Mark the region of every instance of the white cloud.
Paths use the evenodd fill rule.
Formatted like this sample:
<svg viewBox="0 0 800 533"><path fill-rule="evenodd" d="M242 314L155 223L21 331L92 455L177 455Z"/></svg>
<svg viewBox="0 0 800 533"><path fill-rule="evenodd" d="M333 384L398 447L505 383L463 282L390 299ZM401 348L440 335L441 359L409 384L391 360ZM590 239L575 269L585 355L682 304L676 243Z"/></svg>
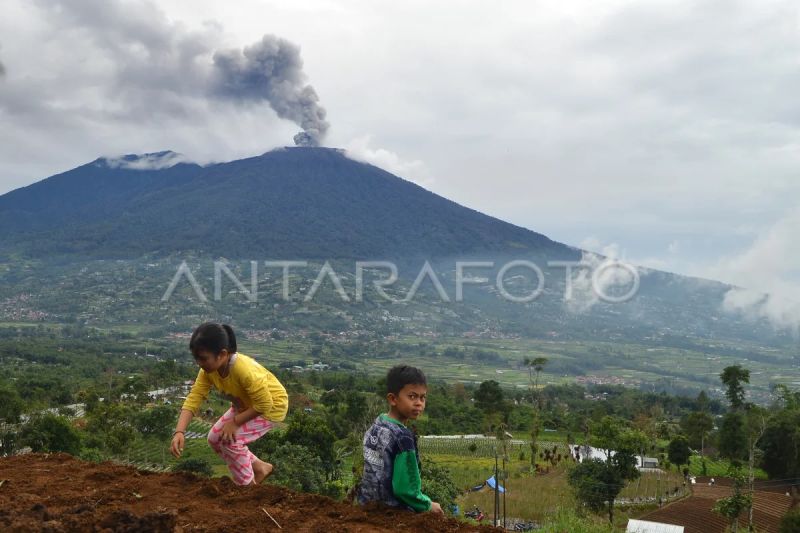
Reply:
<svg viewBox="0 0 800 533"><path fill-rule="evenodd" d="M366 135L351 140L345 146L346 154L353 159L374 165L405 179L412 181L424 187L429 187L433 182L428 169L422 160L414 159L403 159L397 154L384 148L377 148L371 147L371 136Z"/></svg>
<svg viewBox="0 0 800 533"><path fill-rule="evenodd" d="M582 240L581 247L584 251L581 258L584 267L573 267L570 279L571 286L568 290L568 296L564 303L566 309L574 313L584 313L606 298L618 298L624 295L635 295L641 274L646 273L646 269L642 269L625 259L623 251L617 243L603 244L598 238L591 236Z"/></svg>
<svg viewBox="0 0 800 533"><path fill-rule="evenodd" d="M787 212L753 241L750 247L738 254L723 258L715 264L705 269L705 275L735 284L739 287L727 293L723 304L724 310L744 313L752 318L767 318L776 328L788 328L796 332L800 327L800 236L800 206Z"/></svg>
<svg viewBox="0 0 800 533"><path fill-rule="evenodd" d="M108 167L135 170L156 170L168 168L180 163L186 163L190 162L184 155L169 151L165 152L153 153L135 156L108 157L101 159Z"/></svg>
<svg viewBox="0 0 800 533"><path fill-rule="evenodd" d="M677 241L672 241L668 246L667 250L669 254L674 254L678 253L680 249L680 245L678 241L676 240Z"/></svg>

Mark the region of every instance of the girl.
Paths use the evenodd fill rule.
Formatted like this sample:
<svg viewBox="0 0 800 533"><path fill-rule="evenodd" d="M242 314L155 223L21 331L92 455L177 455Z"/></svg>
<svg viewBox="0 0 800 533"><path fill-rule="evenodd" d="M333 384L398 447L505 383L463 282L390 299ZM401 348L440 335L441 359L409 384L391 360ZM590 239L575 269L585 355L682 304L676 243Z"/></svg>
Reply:
<svg viewBox="0 0 800 533"><path fill-rule="evenodd" d="M284 421L288 407L288 396L284 387L272 373L248 356L237 352L235 335L230 325L207 322L200 325L193 333L188 346L201 369L193 386L183 405L171 444L171 452L176 457L180 457L185 443L184 434L189 423L208 395L212 386L231 401L231 408L217 421L208 434L208 443L226 463L236 484L243 485L260 482L272 473L274 466L261 460L249 451L247 444L257 439L273 428L273 422Z"/></svg>

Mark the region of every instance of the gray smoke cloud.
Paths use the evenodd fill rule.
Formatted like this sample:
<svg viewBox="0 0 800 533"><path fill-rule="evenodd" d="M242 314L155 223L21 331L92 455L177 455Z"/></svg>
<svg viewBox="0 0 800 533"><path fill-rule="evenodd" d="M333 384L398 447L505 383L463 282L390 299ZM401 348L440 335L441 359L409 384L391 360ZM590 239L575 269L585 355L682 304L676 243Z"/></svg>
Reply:
<svg viewBox="0 0 800 533"><path fill-rule="evenodd" d="M241 101L267 101L279 117L293 121L304 130L293 137L295 143L302 146L318 146L330 126L325 119L327 111L319 105L319 98L313 87L307 84L299 47L285 39L266 34L259 42L239 50L218 51L213 55L214 73L213 91L220 97Z"/></svg>
<svg viewBox="0 0 800 533"><path fill-rule="evenodd" d="M124 0L35 0L42 15L56 29L69 28L75 38L75 46L84 46L84 55L94 58L95 65L108 65L108 70L98 79L88 82L108 89L109 101L97 107L116 118L125 117L138 121L146 117L174 117L185 119L196 116L203 100L253 106L268 104L280 118L293 121L303 130L295 136L295 144L316 146L321 143L329 126L315 90L307 81L299 46L285 39L268 34L249 46L232 49L220 44L228 41L221 25L210 23L194 30L171 20L154 4L147 2L128 2ZM63 94L54 94L52 100L63 101ZM100 69L94 69L90 75L97 76Z"/></svg>
<svg viewBox="0 0 800 533"><path fill-rule="evenodd" d="M2 62L0 62L0 77L2 77L5 75L6 71L4 66Z"/></svg>

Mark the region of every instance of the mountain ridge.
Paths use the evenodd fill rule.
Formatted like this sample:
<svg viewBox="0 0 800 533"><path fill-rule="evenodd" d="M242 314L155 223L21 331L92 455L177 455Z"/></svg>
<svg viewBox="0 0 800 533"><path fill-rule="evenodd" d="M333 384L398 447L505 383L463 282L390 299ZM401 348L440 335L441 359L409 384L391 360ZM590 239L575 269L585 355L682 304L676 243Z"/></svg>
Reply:
<svg viewBox="0 0 800 533"><path fill-rule="evenodd" d="M314 258L383 258L451 255L460 253L508 251L533 252L545 250L570 257L579 252L545 236L460 205L375 166L348 158L341 149L292 147L273 150L259 156L203 166L178 160L167 168L130 168L139 160L174 152L124 156L110 161L126 161L127 165L110 165L104 157L0 196L0 224L12 230L0 239L0 248L21 250L26 255L74 254L96 257L134 257L150 252L190 251L241 257L253 253Z"/></svg>

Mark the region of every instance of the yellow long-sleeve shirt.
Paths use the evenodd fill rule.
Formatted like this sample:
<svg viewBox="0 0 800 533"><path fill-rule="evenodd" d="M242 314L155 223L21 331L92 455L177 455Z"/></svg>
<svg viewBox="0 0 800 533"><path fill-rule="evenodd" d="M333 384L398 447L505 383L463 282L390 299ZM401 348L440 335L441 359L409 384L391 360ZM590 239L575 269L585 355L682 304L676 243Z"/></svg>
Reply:
<svg viewBox="0 0 800 533"><path fill-rule="evenodd" d="M272 421L284 421L288 408L288 396L284 387L273 374L250 357L238 352L227 377L221 377L217 371L208 373L201 369L191 390L183 404L182 408L197 414L201 405L208 396L212 385L234 404L237 410L243 410L252 407L263 417Z"/></svg>

